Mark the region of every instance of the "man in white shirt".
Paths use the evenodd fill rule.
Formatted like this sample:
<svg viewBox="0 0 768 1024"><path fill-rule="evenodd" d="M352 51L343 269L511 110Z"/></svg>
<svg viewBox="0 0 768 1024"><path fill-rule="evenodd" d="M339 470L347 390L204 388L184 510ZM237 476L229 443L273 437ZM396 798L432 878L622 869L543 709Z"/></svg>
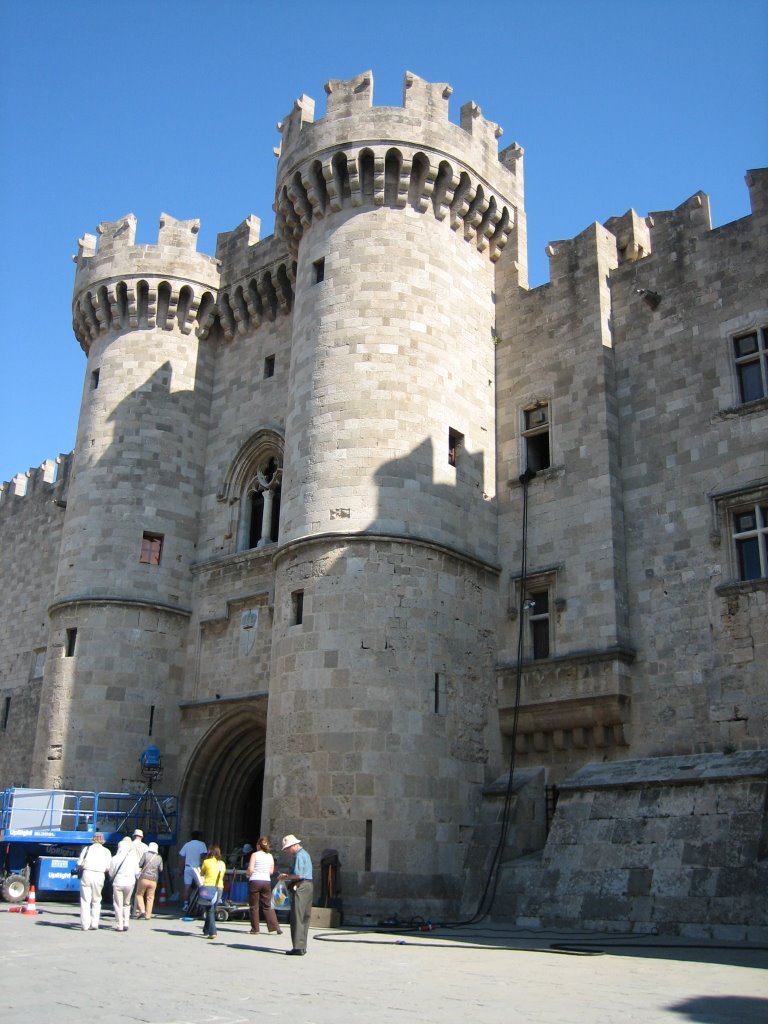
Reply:
<svg viewBox="0 0 768 1024"><path fill-rule="evenodd" d="M96 832L91 845L83 848L78 859L78 866L80 870L80 913L82 930L99 929L99 924L105 873L110 867L112 856L108 848L104 844L106 839L102 833Z"/></svg>
<svg viewBox="0 0 768 1024"><path fill-rule="evenodd" d="M149 848L143 841L144 836L143 831L139 828L134 830L132 837L132 844L139 860L140 861Z"/></svg>
<svg viewBox="0 0 768 1024"><path fill-rule="evenodd" d="M207 851L207 844L202 841L202 833L198 831L193 831L191 839L179 850L179 857L183 876L184 890L182 911L187 911L192 886L195 881L194 869L199 867L202 860Z"/></svg>

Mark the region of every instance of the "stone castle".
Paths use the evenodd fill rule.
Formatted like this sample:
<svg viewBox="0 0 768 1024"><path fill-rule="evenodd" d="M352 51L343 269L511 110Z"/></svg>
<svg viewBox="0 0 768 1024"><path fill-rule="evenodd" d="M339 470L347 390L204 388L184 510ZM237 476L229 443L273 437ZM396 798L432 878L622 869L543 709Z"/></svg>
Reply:
<svg viewBox="0 0 768 1024"><path fill-rule="evenodd" d="M1 499L0 785L109 790L140 787L138 757L150 743L163 751L163 790L180 795L183 830L198 828L226 849L262 833L300 835L317 863L324 848L340 853L347 919L470 914L491 878L494 916L521 921L744 938L768 929L768 627L768 169L747 172L752 215L712 230L707 196L699 192L675 209L641 217L632 210L549 246L551 282L528 287L522 147L499 148L500 129L467 102L456 125L448 119L449 86L405 75L403 107L374 107L372 74L328 83L324 118L303 95L279 127L275 234L260 241L256 216L218 237L215 258L196 252L197 223L161 215L157 245L137 245L131 214L82 238L75 259L74 332L88 358L75 451L3 485Z"/></svg>

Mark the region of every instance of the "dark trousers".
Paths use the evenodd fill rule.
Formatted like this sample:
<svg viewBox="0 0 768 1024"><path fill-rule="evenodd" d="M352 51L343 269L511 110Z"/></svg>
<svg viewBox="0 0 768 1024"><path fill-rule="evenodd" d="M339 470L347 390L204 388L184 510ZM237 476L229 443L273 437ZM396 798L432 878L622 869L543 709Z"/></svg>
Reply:
<svg viewBox="0 0 768 1024"><path fill-rule="evenodd" d="M291 893L290 921L292 945L293 949L306 950L308 933L313 897L313 881L305 880L300 882L292 888Z"/></svg>
<svg viewBox="0 0 768 1024"><path fill-rule="evenodd" d="M279 926L275 911L271 905L271 885L269 881L249 881L248 887L249 903L249 912L252 932L259 932L260 913L267 925L269 932L279 931Z"/></svg>

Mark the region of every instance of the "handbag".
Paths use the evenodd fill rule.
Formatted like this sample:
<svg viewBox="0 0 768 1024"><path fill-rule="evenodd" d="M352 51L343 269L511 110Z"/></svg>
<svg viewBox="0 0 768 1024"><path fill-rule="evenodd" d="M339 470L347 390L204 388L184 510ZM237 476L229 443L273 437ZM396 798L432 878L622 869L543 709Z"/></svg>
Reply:
<svg viewBox="0 0 768 1024"><path fill-rule="evenodd" d="M197 901L199 906L209 906L214 903L219 902L223 893L223 885L219 886L218 882L223 882L223 872L220 872L215 886L205 885L199 885L197 891Z"/></svg>

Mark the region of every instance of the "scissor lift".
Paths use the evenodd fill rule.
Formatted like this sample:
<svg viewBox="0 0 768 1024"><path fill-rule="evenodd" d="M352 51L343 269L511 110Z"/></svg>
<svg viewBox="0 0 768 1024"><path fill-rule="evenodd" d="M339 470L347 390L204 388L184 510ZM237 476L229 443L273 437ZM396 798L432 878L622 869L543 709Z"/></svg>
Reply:
<svg viewBox="0 0 768 1024"><path fill-rule="evenodd" d="M123 836L132 834L137 827L143 830L146 843L154 840L162 849L176 844L177 797L156 795L150 784L144 792L124 793L12 788L3 791L0 809L0 872L3 899L17 904L24 901L32 884L39 889L60 892L77 891L79 881L71 873L83 846L90 845L96 832L103 833L106 845L115 846Z"/></svg>

